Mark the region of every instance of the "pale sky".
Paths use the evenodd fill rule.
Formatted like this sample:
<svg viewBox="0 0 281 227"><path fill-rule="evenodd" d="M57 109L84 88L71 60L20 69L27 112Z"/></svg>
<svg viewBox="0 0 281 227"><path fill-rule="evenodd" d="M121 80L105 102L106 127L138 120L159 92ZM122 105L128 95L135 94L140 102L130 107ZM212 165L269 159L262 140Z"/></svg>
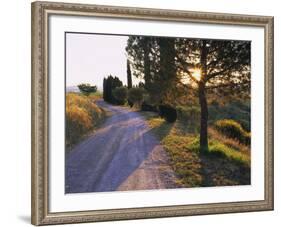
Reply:
<svg viewBox="0 0 281 227"><path fill-rule="evenodd" d="M108 76L110 74L118 77L122 81L124 85L127 85L127 60L125 48L128 40L128 36L107 35L89 34L67 33L66 38L66 86L76 86L81 83L88 83L98 86L98 90L102 90L103 78ZM133 78L133 84L137 84L139 81Z"/></svg>

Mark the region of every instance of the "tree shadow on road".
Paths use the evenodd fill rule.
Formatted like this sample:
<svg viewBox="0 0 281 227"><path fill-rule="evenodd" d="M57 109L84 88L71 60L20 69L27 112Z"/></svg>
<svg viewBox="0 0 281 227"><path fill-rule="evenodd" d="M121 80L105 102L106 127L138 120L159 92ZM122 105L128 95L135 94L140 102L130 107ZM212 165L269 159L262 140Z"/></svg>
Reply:
<svg viewBox="0 0 281 227"><path fill-rule="evenodd" d="M80 146L75 152L71 152L67 158L66 171L66 193L97 192L116 191L121 184L133 173L139 168L142 163L148 159L150 154L157 149L159 149L161 139L168 135L174 124L168 124L164 123L158 126L158 130L149 128L145 121L141 118L137 118L133 114L132 118L126 120L122 118L117 122L105 130L100 132L96 136ZM138 188L133 186L132 190L137 190ZM82 151L87 147L88 151ZM152 161L156 163L157 159Z"/></svg>
<svg viewBox="0 0 281 227"><path fill-rule="evenodd" d="M121 148L119 154L115 155L115 158L111 162L106 171L105 175L100 178L100 182L96 182L97 185L100 185L94 191L113 191L117 190L120 185L127 179L148 159L151 154L160 144L159 137L157 137L155 133L155 129L142 130L141 127L138 131L138 135L131 138L123 138L120 144ZM157 129L161 132L160 140L166 136L172 128L172 124L168 125L164 124ZM129 190L136 190L141 189L136 187ZM157 160L152 160L156 164ZM146 180L144 179L137 179L140 180ZM148 161L151 162L151 160Z"/></svg>

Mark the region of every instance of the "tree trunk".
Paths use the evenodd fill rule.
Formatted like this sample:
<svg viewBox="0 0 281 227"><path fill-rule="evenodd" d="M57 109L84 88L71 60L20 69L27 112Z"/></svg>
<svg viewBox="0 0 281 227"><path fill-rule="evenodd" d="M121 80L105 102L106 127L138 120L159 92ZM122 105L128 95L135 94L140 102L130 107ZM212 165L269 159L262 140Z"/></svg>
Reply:
<svg viewBox="0 0 281 227"><path fill-rule="evenodd" d="M205 84L201 82L199 82L199 101L201 110L200 129L200 152L203 152L208 151L208 109L206 96L205 91Z"/></svg>
<svg viewBox="0 0 281 227"><path fill-rule="evenodd" d="M201 65L201 74L202 72L201 78L198 85L199 93L199 101L201 109L200 130L200 152L203 152L208 151L208 110L205 85L207 80L207 53L206 40L203 40L202 42L201 57L200 61Z"/></svg>

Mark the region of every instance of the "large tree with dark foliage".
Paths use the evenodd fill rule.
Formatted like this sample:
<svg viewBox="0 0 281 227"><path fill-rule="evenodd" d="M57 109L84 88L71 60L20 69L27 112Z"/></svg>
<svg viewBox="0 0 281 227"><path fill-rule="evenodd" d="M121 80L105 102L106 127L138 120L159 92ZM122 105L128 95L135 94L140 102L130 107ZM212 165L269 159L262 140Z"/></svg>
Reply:
<svg viewBox="0 0 281 227"><path fill-rule="evenodd" d="M172 88L171 84L176 77L175 56L175 40L171 38L161 37L130 36L128 40L126 51L127 51L129 57L132 59L134 71L134 76L144 79L144 87L151 97L154 102L158 103L162 103L166 101L171 88Z"/></svg>
<svg viewBox="0 0 281 227"><path fill-rule="evenodd" d="M118 77L114 77L110 75L106 78L104 78L103 83L103 99L107 102L114 104L118 104L118 99L117 101L113 94L113 90L118 87L122 87L123 85L122 81L120 81Z"/></svg>
<svg viewBox="0 0 281 227"><path fill-rule="evenodd" d="M250 58L250 49L251 43L247 41L215 40L190 39L182 38L148 37L136 36L129 37L126 51L133 62L134 76L143 78L145 82L144 87L152 98L156 99L156 103L161 104L170 104L174 105L176 98L180 91L196 90L200 106L201 113L200 122L200 150L204 151L208 150L208 113L207 94L211 93L218 96L235 95L241 97L245 97L250 95L250 69L251 65Z"/></svg>
<svg viewBox="0 0 281 227"><path fill-rule="evenodd" d="M134 69L133 74L135 77L144 79L146 88L148 91L148 88L151 82L153 75L153 74L152 70L155 69L155 65L153 64L154 60L152 57L155 53L152 49L154 45L155 40L153 37L135 36L130 36L127 42L127 45L126 50L130 59L132 59L132 66Z"/></svg>
<svg viewBox="0 0 281 227"><path fill-rule="evenodd" d="M160 95L161 98L160 103L170 102L169 101L169 99L172 94L175 87L176 77L177 75L176 70L175 59L176 55L175 48L175 39L171 38L157 38L158 43L159 47L160 59L159 69L159 73L156 74L156 77L154 82L154 86L158 86L157 93L153 95L161 94Z"/></svg>
<svg viewBox="0 0 281 227"><path fill-rule="evenodd" d="M178 39L176 47L177 55L177 65L180 73L186 77L185 80L194 85L198 92L199 102L201 110L200 131L200 151L204 152L204 151L208 150L208 115L207 94L212 93L220 96L224 96L228 94L236 94L240 96L250 96L250 69L251 65L250 58L250 52L251 42L245 41L199 40Z"/></svg>

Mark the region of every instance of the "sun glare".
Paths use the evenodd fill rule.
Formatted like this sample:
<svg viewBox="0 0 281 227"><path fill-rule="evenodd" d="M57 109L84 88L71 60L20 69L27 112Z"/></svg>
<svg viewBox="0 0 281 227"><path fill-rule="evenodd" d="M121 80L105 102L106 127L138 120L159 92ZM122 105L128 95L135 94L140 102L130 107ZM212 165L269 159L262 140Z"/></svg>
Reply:
<svg viewBox="0 0 281 227"><path fill-rule="evenodd" d="M195 68L194 70L193 68L192 75L197 81L200 81L202 73L201 75L201 69L197 68Z"/></svg>

